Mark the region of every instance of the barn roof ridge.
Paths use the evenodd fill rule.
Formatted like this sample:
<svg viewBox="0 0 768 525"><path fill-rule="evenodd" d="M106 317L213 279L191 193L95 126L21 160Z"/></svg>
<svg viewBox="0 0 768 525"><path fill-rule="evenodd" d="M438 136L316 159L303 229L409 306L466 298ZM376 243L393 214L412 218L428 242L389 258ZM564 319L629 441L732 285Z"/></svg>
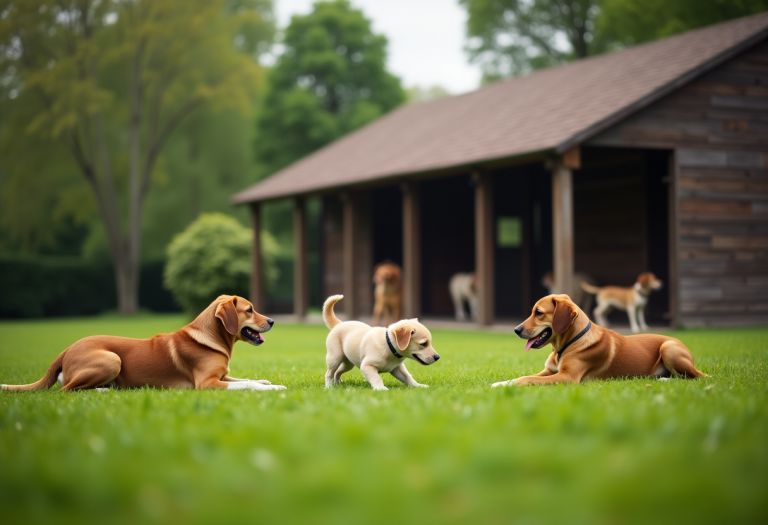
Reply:
<svg viewBox="0 0 768 525"><path fill-rule="evenodd" d="M399 107L361 128L304 157L233 196L234 204L267 200L466 166L549 151L563 153L631 115L768 37L768 11L699 29L603 55L597 55L485 86L475 91L437 100ZM598 89L602 91L596 96L590 91Z"/></svg>

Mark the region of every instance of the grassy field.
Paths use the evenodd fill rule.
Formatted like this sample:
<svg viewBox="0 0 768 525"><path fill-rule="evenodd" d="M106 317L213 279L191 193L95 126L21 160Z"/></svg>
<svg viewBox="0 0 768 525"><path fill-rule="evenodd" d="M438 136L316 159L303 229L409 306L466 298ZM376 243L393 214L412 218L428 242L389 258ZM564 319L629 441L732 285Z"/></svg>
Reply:
<svg viewBox="0 0 768 525"><path fill-rule="evenodd" d="M267 379L289 387L285 392L208 392L147 390L69 393L51 391L30 393L0 392L0 518L5 523L228 523L447 523L628 523L751 523L764 522L768 499L768 328L676 332L695 354L697 367L713 377L695 381L622 380L553 387L490 389L490 383L541 370L547 350L523 352L523 342L508 334L434 330L434 345L443 358L431 367L407 364L416 379L432 388L408 390L390 376L384 377L388 392L372 392L357 369L345 375L343 387L323 389L325 327L282 325L267 334L267 344L256 348L238 342L231 367L233 376ZM179 328L184 320L176 315L128 319L108 318L0 323L0 383L24 383L39 379L55 356L75 339L96 333L143 337Z"/></svg>

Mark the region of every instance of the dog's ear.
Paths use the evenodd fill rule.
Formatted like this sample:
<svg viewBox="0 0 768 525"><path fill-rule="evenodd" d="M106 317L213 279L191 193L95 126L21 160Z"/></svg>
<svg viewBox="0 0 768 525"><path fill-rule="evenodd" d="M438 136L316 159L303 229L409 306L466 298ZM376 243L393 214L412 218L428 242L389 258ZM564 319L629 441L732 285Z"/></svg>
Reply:
<svg viewBox="0 0 768 525"><path fill-rule="evenodd" d="M403 324L394 329L394 333L397 344L399 350L404 350L408 347L412 334L416 332L411 326L406 324Z"/></svg>
<svg viewBox="0 0 768 525"><path fill-rule="evenodd" d="M578 314L578 312L574 306L570 301L566 301L553 299L555 303L555 309L552 324L552 329L554 334L560 334L567 330L571 326Z"/></svg>
<svg viewBox="0 0 768 525"><path fill-rule="evenodd" d="M640 275L637 282L644 288L648 286L651 280L652 276L652 274L646 272L641 274Z"/></svg>
<svg viewBox="0 0 768 525"><path fill-rule="evenodd" d="M229 334L235 335L239 332L239 321L236 307L237 301L237 297L233 297L229 300L221 303L216 308L215 316L220 319Z"/></svg>

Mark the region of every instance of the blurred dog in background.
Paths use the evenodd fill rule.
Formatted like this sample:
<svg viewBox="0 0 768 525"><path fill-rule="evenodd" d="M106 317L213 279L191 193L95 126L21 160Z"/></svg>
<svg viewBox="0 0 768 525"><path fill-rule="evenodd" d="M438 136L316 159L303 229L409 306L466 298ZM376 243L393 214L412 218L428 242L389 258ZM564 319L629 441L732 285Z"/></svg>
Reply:
<svg viewBox="0 0 768 525"><path fill-rule="evenodd" d="M466 320L466 313L464 307L464 302L468 303L470 312L470 320L477 321L477 307L476 274L474 273L456 273L450 278L449 285L449 289L455 309L456 320L461 321Z"/></svg>
<svg viewBox="0 0 768 525"><path fill-rule="evenodd" d="M377 265L374 269L373 282L375 286L374 295L374 307L372 325L379 325L383 312L385 319L385 324L388 325L401 318L402 302L402 271L399 265L387 260Z"/></svg>
<svg viewBox="0 0 768 525"><path fill-rule="evenodd" d="M597 305L594 311L596 322L602 326L607 327L608 323L605 316L614 308L626 311L629 317L632 333L648 330L644 313L650 293L661 288L663 284L652 272L645 272L640 274L634 286L626 288L616 286L596 287L582 281L581 287L589 293L596 295Z"/></svg>

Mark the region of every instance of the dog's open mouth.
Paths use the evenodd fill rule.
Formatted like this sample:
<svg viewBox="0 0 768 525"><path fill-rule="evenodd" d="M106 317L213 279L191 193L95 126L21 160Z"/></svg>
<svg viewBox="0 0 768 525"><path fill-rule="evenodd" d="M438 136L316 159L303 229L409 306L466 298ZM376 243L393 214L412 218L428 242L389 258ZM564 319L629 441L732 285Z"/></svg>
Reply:
<svg viewBox="0 0 768 525"><path fill-rule="evenodd" d="M428 366L428 363L425 362L416 355L412 353L411 357L418 362L423 365Z"/></svg>
<svg viewBox="0 0 768 525"><path fill-rule="evenodd" d="M525 347L526 352L531 348L540 348L545 345L548 341L552 334L552 329L549 327L547 327L537 336L533 338L529 339Z"/></svg>
<svg viewBox="0 0 768 525"><path fill-rule="evenodd" d="M252 344L257 346L261 344L265 341L264 337L258 332L246 326L241 330L241 334L245 340Z"/></svg>

